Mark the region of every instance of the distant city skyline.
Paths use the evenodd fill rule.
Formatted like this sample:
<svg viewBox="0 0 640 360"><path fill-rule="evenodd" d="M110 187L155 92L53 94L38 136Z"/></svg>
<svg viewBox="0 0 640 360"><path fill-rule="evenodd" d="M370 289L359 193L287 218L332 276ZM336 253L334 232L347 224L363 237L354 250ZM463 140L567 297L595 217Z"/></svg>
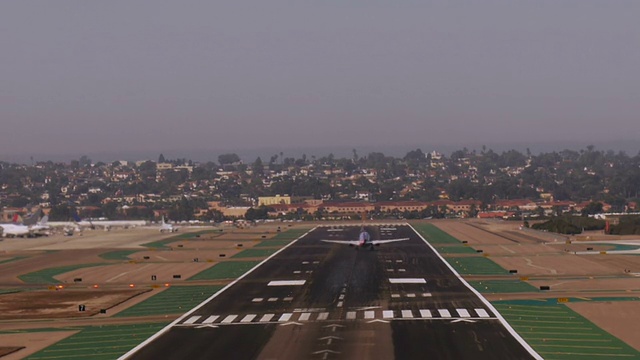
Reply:
<svg viewBox="0 0 640 360"><path fill-rule="evenodd" d="M271 156L278 155L282 152L284 157L300 158L305 154L310 161L313 156L318 158L332 154L336 157L352 158L354 148L360 158L372 152L383 152L386 156L403 157L409 151L420 149L426 154L435 151L448 156L454 151L466 148L470 151L475 151L479 153L485 148L500 153L506 151L515 150L524 154L528 148L533 155L549 152L567 150L576 151L585 150L590 145L594 146L596 151L605 151L624 152L630 156L640 155L640 140L629 140L612 142L579 142L520 143L452 144L437 145L433 144L411 144L392 146L377 146L329 147L325 148L315 147L283 148L277 147L253 148L203 149L159 149L155 151L93 152L63 153L59 154L29 153L10 155L0 154L0 161L27 164L44 161L65 162L78 159L84 155L89 157L93 162L134 161L148 160L157 161L160 153L168 160L172 160L184 158L198 162L217 162L219 154L236 153L244 163L252 163L258 156L267 163Z"/></svg>
<svg viewBox="0 0 640 360"><path fill-rule="evenodd" d="M134 157L164 152L170 158L221 152L244 152L250 161L262 149L322 149L372 149L386 153L385 149L433 149L530 144L558 144L574 150L592 143L635 155L640 148L635 140L640 138L640 46L640 2L587 0L513 2L490 0L480 2L384 1L359 2L225 1L208 2L134 1L87 2L71 1L8 1L0 2L0 160L67 158L71 155Z"/></svg>

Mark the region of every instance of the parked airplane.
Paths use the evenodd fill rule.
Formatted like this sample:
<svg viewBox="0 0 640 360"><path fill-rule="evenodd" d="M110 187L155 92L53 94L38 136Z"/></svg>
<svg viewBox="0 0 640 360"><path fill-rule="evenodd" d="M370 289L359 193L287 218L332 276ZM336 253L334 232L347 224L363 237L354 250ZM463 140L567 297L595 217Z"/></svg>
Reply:
<svg viewBox="0 0 640 360"><path fill-rule="evenodd" d="M40 213L38 212L33 214L29 217L23 220L20 216L16 214L13 219L13 223L7 224L0 224L0 228L2 228L2 236L7 237L28 237L46 235L46 231L50 229L47 223L48 217L46 216L39 220Z"/></svg>
<svg viewBox="0 0 640 360"><path fill-rule="evenodd" d="M378 246L381 244L404 241L409 240L409 238L386 239L384 240L372 240L371 235L367 232L363 226L361 228L358 240L321 240L321 241L330 243L334 243L352 246L355 246L357 251L360 247L364 248L368 247L370 250L374 250L374 246Z"/></svg>
<svg viewBox="0 0 640 360"><path fill-rule="evenodd" d="M0 224L0 228L2 228L2 236L11 238L12 237L26 237L31 236L32 233L29 227L22 224Z"/></svg>
<svg viewBox="0 0 640 360"><path fill-rule="evenodd" d="M165 221L164 215L162 218L162 222L160 227L159 230L161 233L166 231L167 232L177 232L179 228L174 226L173 224L167 223Z"/></svg>

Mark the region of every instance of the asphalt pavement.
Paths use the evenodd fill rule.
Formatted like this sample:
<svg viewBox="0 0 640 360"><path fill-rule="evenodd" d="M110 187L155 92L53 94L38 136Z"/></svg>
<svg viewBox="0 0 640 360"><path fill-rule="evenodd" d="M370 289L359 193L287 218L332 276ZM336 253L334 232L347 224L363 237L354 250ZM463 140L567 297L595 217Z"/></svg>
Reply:
<svg viewBox="0 0 640 360"><path fill-rule="evenodd" d="M380 245L373 251L319 241L323 239L356 240L361 227L318 227L278 253L217 295L123 357L129 359L438 359L533 359L539 357L502 322L491 306L465 284L409 225L378 224L366 226L373 239L411 238L407 241Z"/></svg>

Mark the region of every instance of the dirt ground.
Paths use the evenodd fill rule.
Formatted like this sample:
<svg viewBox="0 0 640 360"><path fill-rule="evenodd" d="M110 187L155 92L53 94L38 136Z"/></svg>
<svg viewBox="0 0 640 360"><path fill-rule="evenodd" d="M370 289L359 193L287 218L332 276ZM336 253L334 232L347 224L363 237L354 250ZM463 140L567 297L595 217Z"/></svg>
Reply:
<svg viewBox="0 0 640 360"><path fill-rule="evenodd" d="M585 302L573 303L567 304L570 308L588 319L606 331L617 337L631 346L640 351L640 302Z"/></svg>
<svg viewBox="0 0 640 360"><path fill-rule="evenodd" d="M51 290L13 293L0 295L0 320L13 319L30 319L80 317L86 317L99 313L100 309L107 309L149 290L110 290L78 291L61 289L63 290ZM85 305L85 312L80 312L78 306Z"/></svg>
<svg viewBox="0 0 640 360"><path fill-rule="evenodd" d="M215 264L204 261L200 262L154 263L145 263L143 262L118 264L84 268L79 269L56 276L55 278L64 283L73 283L75 278L82 278L82 284L89 286L96 284L104 285L113 284L121 284L127 286L130 284L135 284L139 285L152 283L151 276L156 275L156 281L159 283L184 281L190 277L214 265ZM174 275L180 275L180 278L174 278Z"/></svg>
<svg viewBox="0 0 640 360"><path fill-rule="evenodd" d="M623 274L623 271L610 264L602 263L598 262L597 256L592 256L588 257L569 254L559 255L543 255L527 254L520 256L511 256L507 257L493 256L489 258L506 269L517 269L519 275L529 276L538 275L570 275L574 276L578 275L582 276L597 275L618 275Z"/></svg>

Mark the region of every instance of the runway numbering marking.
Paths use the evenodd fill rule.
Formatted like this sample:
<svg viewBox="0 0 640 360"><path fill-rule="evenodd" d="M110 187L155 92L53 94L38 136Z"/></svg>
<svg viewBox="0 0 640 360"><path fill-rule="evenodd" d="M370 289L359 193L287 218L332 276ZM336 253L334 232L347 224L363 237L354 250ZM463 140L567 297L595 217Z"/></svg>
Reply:
<svg viewBox="0 0 640 360"><path fill-rule="evenodd" d="M561 303L543 302L538 305L531 305L532 301L498 301L492 303L517 332L542 356L548 360L599 360L622 359L640 359L640 352L631 347L619 339L610 334Z"/></svg>

